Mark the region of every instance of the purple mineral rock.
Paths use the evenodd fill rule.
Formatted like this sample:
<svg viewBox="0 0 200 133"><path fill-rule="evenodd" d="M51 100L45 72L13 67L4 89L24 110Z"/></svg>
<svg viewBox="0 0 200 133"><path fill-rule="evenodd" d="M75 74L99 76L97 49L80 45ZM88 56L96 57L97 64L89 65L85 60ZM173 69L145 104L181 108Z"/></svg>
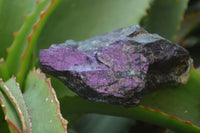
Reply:
<svg viewBox="0 0 200 133"><path fill-rule="evenodd" d="M41 50L39 57L41 70L46 73L54 76L59 79L80 96L95 101L122 105L127 107L130 106L134 106L138 105L142 95L159 87L166 84L174 84L176 85L186 83L189 76L189 72L192 61L188 52L184 48L169 41L156 34L150 34L139 26L130 26L109 32L89 39L84 41L79 41L67 40L64 44L58 45L52 45L49 49Z"/></svg>

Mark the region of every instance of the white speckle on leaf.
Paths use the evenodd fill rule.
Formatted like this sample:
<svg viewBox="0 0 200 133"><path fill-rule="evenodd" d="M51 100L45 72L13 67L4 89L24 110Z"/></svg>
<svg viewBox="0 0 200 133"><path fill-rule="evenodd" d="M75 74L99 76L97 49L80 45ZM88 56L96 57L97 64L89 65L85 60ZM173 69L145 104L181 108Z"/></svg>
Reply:
<svg viewBox="0 0 200 133"><path fill-rule="evenodd" d="M44 100L47 102L48 101L48 97Z"/></svg>
<svg viewBox="0 0 200 133"><path fill-rule="evenodd" d="M53 103L53 99L51 99L51 103Z"/></svg>

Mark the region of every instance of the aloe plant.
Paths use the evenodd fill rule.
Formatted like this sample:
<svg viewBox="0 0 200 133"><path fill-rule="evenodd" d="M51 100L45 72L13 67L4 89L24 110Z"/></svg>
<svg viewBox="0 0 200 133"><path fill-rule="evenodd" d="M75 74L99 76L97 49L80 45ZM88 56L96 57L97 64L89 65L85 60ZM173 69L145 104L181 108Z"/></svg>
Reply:
<svg viewBox="0 0 200 133"><path fill-rule="evenodd" d="M193 67L190 73L190 78L187 84L179 87L169 86L144 95L140 105L136 107L126 108L121 106L94 102L89 101L81 98L71 91L66 86L56 79L48 75L43 74L39 69L38 60L38 54L41 49L47 48L52 44L63 43L66 39L83 40L98 34L130 25L139 24L151 33L156 33L166 38L183 46L191 47L199 43L199 36L193 32L196 28L199 29L199 21L198 16L200 8L191 3L197 1L191 1L190 5L187 0L100 0L86 0L82 1L78 0L26 0L28 1L18 0L15 3L7 0L0 0L0 42L1 47L0 52L0 101L1 105L0 122L0 132L17 132L34 133L47 132L51 133L60 132L58 133L76 131L77 122L83 115L90 113L96 113L130 118L127 120L119 118L118 131L129 133L127 129L134 125L134 119L166 128L165 132L200 133L199 114L199 89L200 85L199 81L200 75L198 71ZM101 121L105 117L96 117L97 122L92 125L93 129L89 128L83 132L101 132L100 127L104 127ZM113 121L109 119L106 123L111 126L106 128L112 128ZM195 37L196 41L189 41ZM92 121L85 118L84 121ZM111 133L117 130L110 130Z"/></svg>

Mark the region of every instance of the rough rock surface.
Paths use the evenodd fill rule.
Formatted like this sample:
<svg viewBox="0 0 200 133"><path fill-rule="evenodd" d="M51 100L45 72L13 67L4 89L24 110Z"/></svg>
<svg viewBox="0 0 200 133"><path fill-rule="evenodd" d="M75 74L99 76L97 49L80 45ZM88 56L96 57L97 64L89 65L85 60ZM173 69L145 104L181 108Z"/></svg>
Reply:
<svg viewBox="0 0 200 133"><path fill-rule="evenodd" d="M158 88L166 84L170 84L179 85L187 82L189 76L189 72L192 61L188 52L180 46L171 42L156 34L150 34L139 26L135 25L136 26L130 26L109 32L89 39L84 41L79 41L67 40L64 44L58 45L52 45L49 49L41 50L39 57L41 70L46 73L54 76L59 79L80 96L95 101L122 105L128 107L138 105L141 97L141 95Z"/></svg>

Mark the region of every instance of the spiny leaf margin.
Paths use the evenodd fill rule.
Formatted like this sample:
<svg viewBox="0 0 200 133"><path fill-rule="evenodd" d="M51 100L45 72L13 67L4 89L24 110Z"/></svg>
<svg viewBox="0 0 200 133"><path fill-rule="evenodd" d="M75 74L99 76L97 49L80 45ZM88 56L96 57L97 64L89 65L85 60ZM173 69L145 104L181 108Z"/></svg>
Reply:
<svg viewBox="0 0 200 133"><path fill-rule="evenodd" d="M5 119L7 122L9 129L11 133L21 133L22 128L21 125L20 118L19 120L18 115L13 106L9 100L9 99L5 97L7 96L4 96L4 95L0 90L0 100L1 106L5 115ZM14 119L13 117L14 115Z"/></svg>
<svg viewBox="0 0 200 133"><path fill-rule="evenodd" d="M61 106L61 110L65 118L68 114L73 113L78 113L76 114L83 113L98 113L102 114L118 116L132 118L136 120L138 120L154 124L168 128L178 132L184 133L188 133L190 132L195 133L199 133L200 132L200 128L195 126L188 122L180 120L174 117L161 112L157 110L151 109L147 107L141 106L129 108L119 107L121 106L112 105L101 103L97 103L86 100L79 97L67 97L60 99Z"/></svg>
<svg viewBox="0 0 200 133"><path fill-rule="evenodd" d="M23 94L31 115L33 126L33 132L63 132L67 133L67 125L68 121L63 118L61 113L60 112L60 104L58 100L55 92L51 85L50 79L46 77L43 73L41 73L40 69L35 70L35 69L29 73L25 84L25 89ZM38 116L38 110L43 110ZM41 125L41 124L43 124L42 127L44 128L40 129ZM38 123L38 119L40 119L40 123ZM33 101L32 99L38 99Z"/></svg>
<svg viewBox="0 0 200 133"><path fill-rule="evenodd" d="M30 60L32 55L31 55L35 44L40 33L40 32L51 13L62 0L38 0L36 1L37 5L34 11L29 15L24 15L25 19L24 25L21 27L19 31L14 33L14 40L11 46L7 50L8 54L6 59L5 62L1 63L0 66L1 76L5 81L9 79L12 75L17 75L18 72L17 80L20 84L20 86L23 86L23 82L26 74L28 71Z"/></svg>
<svg viewBox="0 0 200 133"><path fill-rule="evenodd" d="M1 80L0 81L1 90L5 93L8 98L9 99L16 110L21 121L22 127L24 133L31 133L32 131L32 124L29 112L25 102L22 94L18 83L16 82L16 78L13 77L10 79L5 83Z"/></svg>
<svg viewBox="0 0 200 133"><path fill-rule="evenodd" d="M22 61L19 72L18 71L17 79L20 84L23 84L23 82L25 79L26 74L28 70L28 68L30 61L32 52L38 38L43 27L51 14L59 4L62 0L51 0L51 2L49 6L40 14L40 18L38 22L34 24L33 28L33 32L29 35L28 40L28 45L27 43L26 48L22 56Z"/></svg>
<svg viewBox="0 0 200 133"><path fill-rule="evenodd" d="M183 19L185 10L187 9L188 1L190 0L154 0L148 14L144 19L142 22L142 26L149 32L158 34L172 41L174 40L178 31L178 30L180 27L181 20Z"/></svg>

